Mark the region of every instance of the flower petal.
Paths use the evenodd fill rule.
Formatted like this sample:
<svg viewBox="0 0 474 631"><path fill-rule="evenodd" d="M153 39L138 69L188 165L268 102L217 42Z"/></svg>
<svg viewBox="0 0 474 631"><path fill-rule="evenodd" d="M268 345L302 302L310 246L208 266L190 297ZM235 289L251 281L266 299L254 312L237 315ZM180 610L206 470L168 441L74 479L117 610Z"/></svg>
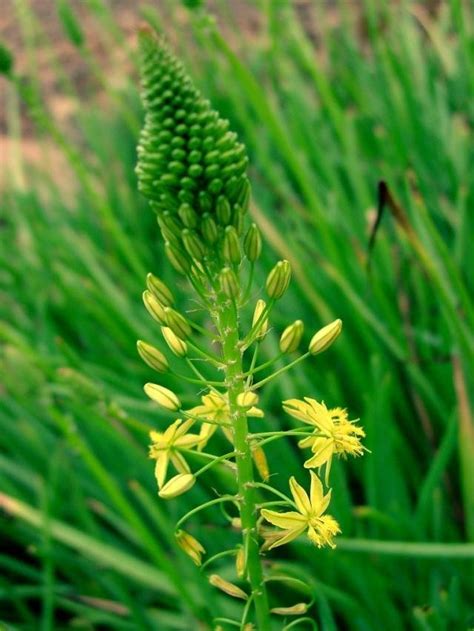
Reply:
<svg viewBox="0 0 474 631"><path fill-rule="evenodd" d="M184 420L186 421L180 423L176 430L175 435L175 440L182 436L186 434L190 428L196 421L193 419L189 419Z"/></svg>
<svg viewBox="0 0 474 631"><path fill-rule="evenodd" d="M303 401L296 399L290 399L283 402L283 409L289 414L295 418L309 424L314 424L314 422L308 415L309 406Z"/></svg>
<svg viewBox="0 0 474 631"><path fill-rule="evenodd" d="M207 423L203 423L200 430L199 437L199 451L204 447L215 432L218 426L215 424Z"/></svg>
<svg viewBox="0 0 474 631"><path fill-rule="evenodd" d="M295 511L289 511L284 513L280 513L272 510L262 509L261 512L262 517L267 521L272 524L283 529L292 529L304 527L306 526L307 520L305 516Z"/></svg>
<svg viewBox="0 0 474 631"><path fill-rule="evenodd" d="M331 439L325 438L323 443L319 443L322 445L314 455L304 463L305 468L316 468L321 466L327 462L331 459L334 451L334 441Z"/></svg>
<svg viewBox="0 0 474 631"><path fill-rule="evenodd" d="M169 444L171 443L176 433L177 429L181 423L181 419L178 419L172 423L165 431L162 436L162 441Z"/></svg>
<svg viewBox="0 0 474 631"><path fill-rule="evenodd" d="M302 515L309 515L312 509L310 501L308 495L302 486L298 483L294 477L291 477L289 483L291 492L298 510Z"/></svg>
<svg viewBox="0 0 474 631"><path fill-rule="evenodd" d="M162 433L154 430L151 430L149 433L150 438L153 443L159 442L162 439L163 435Z"/></svg>
<svg viewBox="0 0 474 631"><path fill-rule="evenodd" d="M159 489L161 489L164 483L166 476L168 466L169 458L167 451L163 451L157 458L155 468L155 476Z"/></svg>
<svg viewBox="0 0 474 631"><path fill-rule="evenodd" d="M316 441L318 437L312 434L302 439L298 442L298 446L301 448L312 448L315 441Z"/></svg>
<svg viewBox="0 0 474 631"><path fill-rule="evenodd" d="M306 525L299 528L290 530L283 533L282 532L283 536L277 539L269 546L269 550L286 544L290 542L300 536L306 529Z"/></svg>
<svg viewBox="0 0 474 631"><path fill-rule="evenodd" d="M190 473L190 468L188 464L182 454L176 451L171 451L170 455L171 461L179 473Z"/></svg>
<svg viewBox="0 0 474 631"><path fill-rule="evenodd" d="M311 478L311 490L310 488L311 506L313 511L317 512L317 510L321 504L324 496L324 492L322 483L317 474L312 471L310 472Z"/></svg>
<svg viewBox="0 0 474 631"><path fill-rule="evenodd" d="M185 449L191 448L198 444L202 440L199 435L191 434L186 434L181 436L174 440L174 444L176 447L187 448Z"/></svg>
<svg viewBox="0 0 474 631"><path fill-rule="evenodd" d="M327 432L331 432L333 427L334 423L324 402L320 403L314 399L312 399L305 397L305 399L308 403L311 409L311 415L314 420L314 424L315 424L321 429Z"/></svg>
<svg viewBox="0 0 474 631"><path fill-rule="evenodd" d="M209 413L209 409L207 406L203 405L199 405L186 411L191 416L196 417L200 417L204 416Z"/></svg>

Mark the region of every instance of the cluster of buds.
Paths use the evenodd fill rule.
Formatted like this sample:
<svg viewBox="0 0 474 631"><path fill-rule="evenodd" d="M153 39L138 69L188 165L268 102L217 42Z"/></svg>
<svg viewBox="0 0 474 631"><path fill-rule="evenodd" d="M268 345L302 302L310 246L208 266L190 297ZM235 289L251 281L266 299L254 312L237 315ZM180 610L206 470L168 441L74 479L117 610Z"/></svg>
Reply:
<svg viewBox="0 0 474 631"><path fill-rule="evenodd" d="M150 457L155 461L155 475L160 498L173 499L191 490L200 476L213 467L225 467L234 474L233 489L196 507L177 522L176 543L197 565L201 565L206 546L181 527L188 519L217 502L229 502L237 511L243 541L233 549L237 585L213 572L207 578L213 586L238 599L247 600L251 591L258 629L269 630L269 615L298 615L306 612L311 603L269 608L267 595L261 555L304 534L318 547L331 546L340 529L336 520L326 513L331 497L329 474L334 457L363 454L361 439L364 433L341 408L328 409L323 403L311 398L284 400L283 410L305 426L292 430L259 431L259 420L265 415L259 406L259 391L264 385L299 362L327 350L341 334L342 322L338 319L310 335L306 350L279 370L268 372L274 362L286 354L296 354L304 339L305 327L299 318L284 328L279 339L279 355L259 366L258 351L270 333L271 312L289 288L292 270L288 260L279 261L267 275L264 298L257 298L249 331L241 332L241 312L247 303L254 265L262 252L262 238L256 225L245 226L250 197L245 148L191 82L180 63L150 31L141 32L142 81L146 120L140 141L137 171L141 192L150 199L165 241L165 251L174 269L186 276L209 316L205 326L178 309L172 292L158 276L148 274L143 300L148 313L160 326L164 344L162 350L143 340L136 343L142 361L159 374L169 373L180 381L197 384L201 398L199 404L187 409L177 394L161 383L145 383L145 394L171 417L166 428L151 431ZM291 496L286 499L291 512L277 512L268 507L274 503L255 494L273 492L268 483L270 473L264 447L270 441L289 438L299 434L299 447L312 450L303 467L310 470L310 493L292 477L289 481ZM184 374L173 373L166 351L183 361ZM222 551L205 561L203 568L220 561ZM245 606L241 628L248 628L249 607ZM214 372L211 378L200 372L204 361ZM203 461L203 465L192 470L190 462ZM206 334L212 338L212 344L202 343ZM220 432L225 441L214 439ZM324 483L319 477L324 468ZM252 533L260 534L260 543Z"/></svg>
<svg viewBox="0 0 474 631"><path fill-rule="evenodd" d="M193 85L180 62L173 56L165 45L145 29L141 34L142 96L146 112L145 125L142 131L138 148L139 158L136 171L141 192L150 200L152 208L156 211L159 225L165 242L165 251L173 268L183 274L188 274L194 266L218 259L221 264L238 265L242 255L240 242L249 205L250 186L246 171L248 163L245 147L229 129L229 121L221 118ZM255 224L246 233L243 245L248 259L255 262L261 249L261 240Z"/></svg>

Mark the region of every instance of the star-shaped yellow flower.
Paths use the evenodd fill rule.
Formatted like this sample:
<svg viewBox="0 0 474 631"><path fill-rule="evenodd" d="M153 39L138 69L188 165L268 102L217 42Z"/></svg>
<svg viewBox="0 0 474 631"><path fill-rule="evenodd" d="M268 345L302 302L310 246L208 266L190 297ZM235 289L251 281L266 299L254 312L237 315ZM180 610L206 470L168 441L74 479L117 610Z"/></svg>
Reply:
<svg viewBox="0 0 474 631"><path fill-rule="evenodd" d="M347 455L358 456L362 455L365 449L359 439L365 436L364 430L348 419L347 410L340 408L328 409L325 404L305 396L304 401L292 399L283 402L283 409L297 419L314 426L315 432L298 442L299 446L303 448L312 448L313 455L303 464L307 468L318 468L326 464L326 484L327 484L334 454L345 456Z"/></svg>
<svg viewBox="0 0 474 631"><path fill-rule="evenodd" d="M150 448L150 458L156 459L155 476L160 490L165 482L168 467L170 460L179 473L190 473L190 468L179 449L189 449L197 445L200 440L199 436L194 434L186 434L195 421L191 419L184 421L178 419L167 428L163 433L155 431L150 431L150 437L152 441Z"/></svg>
<svg viewBox="0 0 474 631"><path fill-rule="evenodd" d="M285 544L293 540L306 531L310 540L318 547L328 545L334 549L333 537L341 531L336 520L328 515L323 515L329 504L331 497L331 491L324 495L322 483L316 474L311 470L311 480L310 497L300 484L299 485L294 477L290 478L290 488L297 510L283 513L265 509L261 509L261 515L265 520L283 530L278 538L274 533L269 535L270 545L264 544L265 549L271 549Z"/></svg>
<svg viewBox="0 0 474 631"><path fill-rule="evenodd" d="M229 404L226 396L216 392L212 392L201 397L202 404L187 411L193 417L203 418L203 421L200 432L200 439L199 448L202 449L207 443L219 426L221 427L225 435L232 444L233 438L231 428L231 422ZM255 407L252 407L246 411L247 416L259 417L263 417L263 411Z"/></svg>

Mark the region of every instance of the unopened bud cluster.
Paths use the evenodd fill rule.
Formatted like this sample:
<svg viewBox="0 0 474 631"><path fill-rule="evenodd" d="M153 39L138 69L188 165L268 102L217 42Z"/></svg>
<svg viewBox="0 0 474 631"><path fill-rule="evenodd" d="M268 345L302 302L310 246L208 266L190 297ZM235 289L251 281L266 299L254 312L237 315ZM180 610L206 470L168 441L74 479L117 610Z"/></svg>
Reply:
<svg viewBox="0 0 474 631"><path fill-rule="evenodd" d="M146 112L145 125L141 133L138 154L137 173L140 191L149 199L156 213L165 242L165 251L173 267L182 274L189 274L192 266L218 253L223 261L236 265L241 259L240 242L250 198L250 185L246 173L248 162L245 147L229 129L229 121L222 118L200 94L180 63L170 52L164 42L148 30L143 30L140 37L140 48L142 75L142 96ZM258 231L254 226L247 240L249 260L254 261L259 256Z"/></svg>

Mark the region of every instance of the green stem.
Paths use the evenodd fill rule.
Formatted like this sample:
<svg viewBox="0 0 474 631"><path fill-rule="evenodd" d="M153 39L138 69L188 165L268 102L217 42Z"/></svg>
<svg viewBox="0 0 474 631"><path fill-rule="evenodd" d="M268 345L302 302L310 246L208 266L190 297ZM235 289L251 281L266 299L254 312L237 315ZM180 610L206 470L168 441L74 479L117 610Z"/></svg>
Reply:
<svg viewBox="0 0 474 631"><path fill-rule="evenodd" d="M223 296L218 295L218 327L222 342L222 353L225 366L225 374L228 391L229 410L234 432L234 444L236 451L237 475L240 515L242 523L243 545L246 552L246 567L255 607L257 627L260 631L270 631L268 599L260 556L257 526L256 493L247 419L245 412L237 404L237 398L244 390L245 385L243 373L241 347L239 343L238 320L235 305Z"/></svg>
<svg viewBox="0 0 474 631"><path fill-rule="evenodd" d="M245 373L245 376L251 377L252 376L257 372L259 372L269 367L277 361L281 359L283 357L284 353L279 353L279 354L266 362L256 367L255 367L254 363L250 366L249 370ZM258 349L258 346L255 348Z"/></svg>
<svg viewBox="0 0 474 631"><path fill-rule="evenodd" d="M232 495L225 495L213 499L200 505L189 511L184 515L180 518L176 524L175 529L178 530L182 525L186 521L192 516L197 513L211 506L224 502L232 502L236 501L236 497Z"/></svg>
<svg viewBox="0 0 474 631"><path fill-rule="evenodd" d="M309 350L308 352L293 361L262 380L256 384L252 385L251 390L255 390L259 388L274 378L293 367L310 356Z"/></svg>

